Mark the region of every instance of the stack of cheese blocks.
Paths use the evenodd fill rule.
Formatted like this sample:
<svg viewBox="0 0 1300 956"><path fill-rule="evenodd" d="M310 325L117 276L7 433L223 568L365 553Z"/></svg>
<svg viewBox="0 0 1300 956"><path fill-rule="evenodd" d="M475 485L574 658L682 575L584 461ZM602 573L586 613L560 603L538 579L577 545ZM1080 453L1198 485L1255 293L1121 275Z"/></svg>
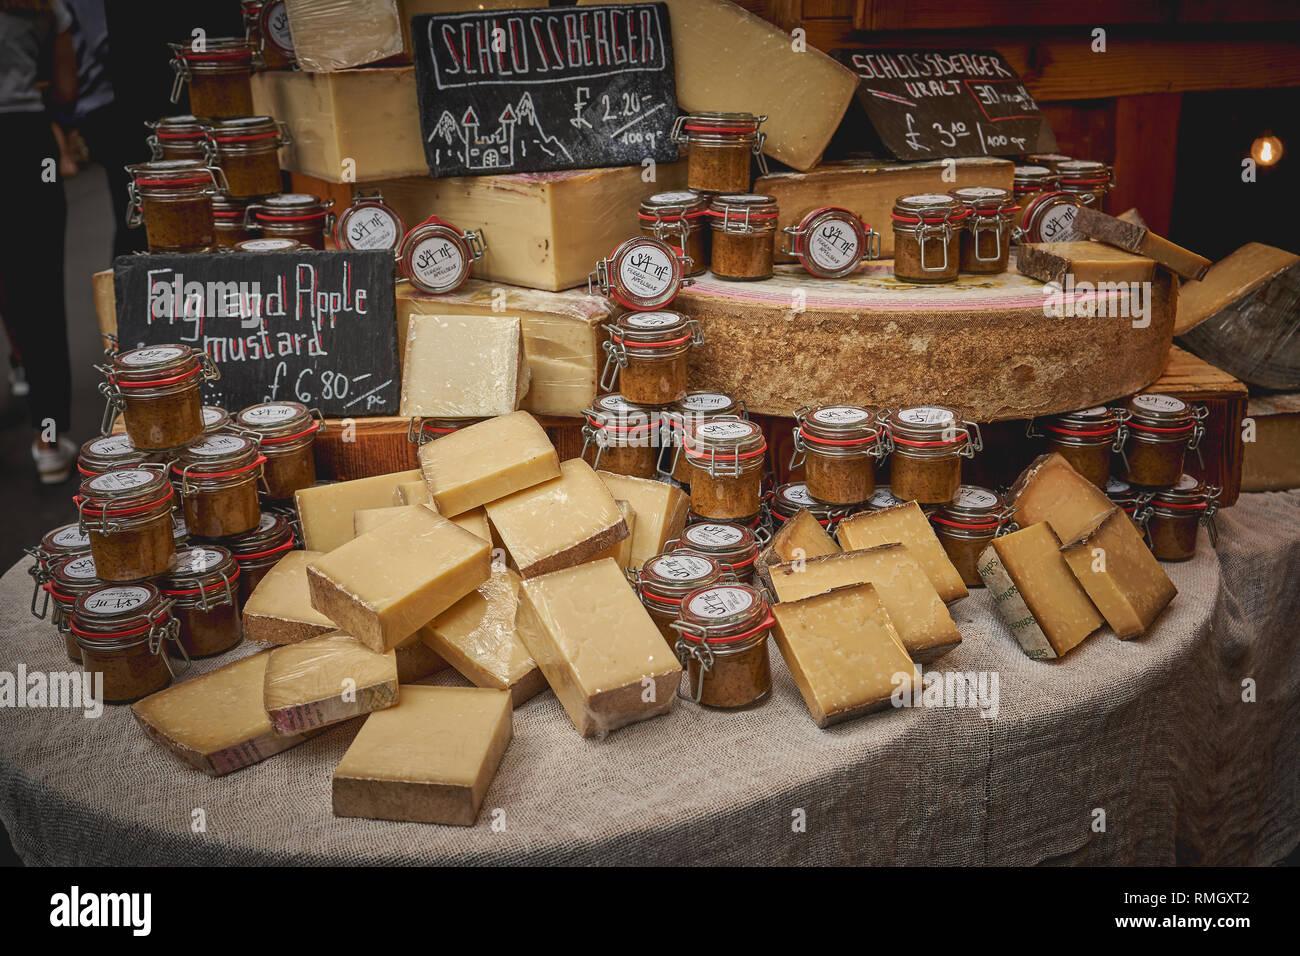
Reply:
<svg viewBox="0 0 1300 956"><path fill-rule="evenodd" d="M680 490L660 482L596 473L581 459L562 462L534 417L520 410L460 430L420 449L421 469L304 489L296 494L307 550L287 554L260 583L244 607L245 636L276 647L159 692L132 706L148 734L197 768L219 776L282 751L335 724L369 714L333 777L334 810L337 815L470 825L474 822L491 779L512 737L512 708L550 686L578 732L589 737L665 713L673 706L681 667L628 582L626 569L663 549L685 524L686 498ZM449 664L475 685L471 688L411 684Z"/></svg>

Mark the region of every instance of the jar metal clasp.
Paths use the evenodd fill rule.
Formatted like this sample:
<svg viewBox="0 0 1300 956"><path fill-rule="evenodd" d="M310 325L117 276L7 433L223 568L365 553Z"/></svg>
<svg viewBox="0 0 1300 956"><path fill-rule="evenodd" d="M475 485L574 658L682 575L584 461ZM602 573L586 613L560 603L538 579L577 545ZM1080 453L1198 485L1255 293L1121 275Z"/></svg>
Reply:
<svg viewBox="0 0 1300 956"><path fill-rule="evenodd" d="M975 215L972 229L975 261L986 262L996 262L1000 260L1001 241L1005 223L1002 213L1005 204L1001 204L991 215ZM979 240L981 233L991 233L994 237L995 255L988 257L981 255Z"/></svg>
<svg viewBox="0 0 1300 956"><path fill-rule="evenodd" d="M675 653L682 666L684 676L688 675L688 663L693 658L700 663L698 678L694 694L682 693L680 682L677 693L679 698L699 704L702 699L704 681L707 674L713 668L714 656L706 641L707 629L688 622L676 621L668 625L684 636L676 642ZM687 634L697 637L698 641L689 642L683 637Z"/></svg>
<svg viewBox="0 0 1300 956"><path fill-rule="evenodd" d="M50 574L45 560L47 555L38 547L28 547L23 549L24 553L33 558L33 564L28 567L28 572L33 579L33 592L31 600L31 612L38 620L44 620L48 611L51 596L45 586L50 579ZM45 596L44 602L38 611L37 604L38 596L43 592Z"/></svg>
<svg viewBox="0 0 1300 956"><path fill-rule="evenodd" d="M1205 433L1204 421L1208 418L1209 414L1208 406L1198 403L1191 406L1190 413L1194 421L1192 431L1188 441L1188 449L1196 452L1198 463L1204 468L1204 461L1200 446Z"/></svg>
<svg viewBox="0 0 1300 956"><path fill-rule="evenodd" d="M962 424L967 434L967 439L958 453L962 456L968 458L973 458L976 453L983 450L982 436L978 423L965 420Z"/></svg>
<svg viewBox="0 0 1300 956"><path fill-rule="evenodd" d="M170 102L174 104L178 103L182 89L185 83L190 80L191 75L188 63L181 54L183 49L180 44L169 44L173 51L173 56L169 63L175 75L170 93Z"/></svg>
<svg viewBox="0 0 1300 956"><path fill-rule="evenodd" d="M1218 501L1223 489L1218 486L1207 486L1206 493L1206 507L1200 518L1200 523L1206 527L1213 548L1217 548L1218 540L1217 524L1214 519L1218 509Z"/></svg>

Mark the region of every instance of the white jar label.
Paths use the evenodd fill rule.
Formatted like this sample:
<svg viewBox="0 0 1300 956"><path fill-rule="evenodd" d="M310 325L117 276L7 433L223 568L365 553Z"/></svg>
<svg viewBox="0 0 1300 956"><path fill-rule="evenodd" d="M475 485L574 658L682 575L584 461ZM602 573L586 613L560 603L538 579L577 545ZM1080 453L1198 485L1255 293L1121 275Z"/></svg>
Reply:
<svg viewBox="0 0 1300 956"><path fill-rule="evenodd" d="M699 580L709 575L712 570L711 563L705 558L685 553L675 553L655 559L651 562L651 569L657 577L683 582Z"/></svg>
<svg viewBox="0 0 1300 956"><path fill-rule="evenodd" d="M89 547L89 536L79 531L78 526L71 526L60 531L53 536L51 540L53 544L61 548L71 549Z"/></svg>
<svg viewBox="0 0 1300 956"><path fill-rule="evenodd" d="M981 510L993 508L998 505L998 499L996 495L988 490L974 486L964 485L960 487L954 503L961 507L973 510L979 509Z"/></svg>
<svg viewBox="0 0 1300 956"><path fill-rule="evenodd" d="M263 20L267 38L284 53L289 54L293 53L292 39L289 27L288 19L283 0L274 0L266 5Z"/></svg>
<svg viewBox="0 0 1300 956"><path fill-rule="evenodd" d="M700 197L696 194L689 191L681 190L655 194L650 197L650 202L663 204L674 203L694 203L698 201Z"/></svg>
<svg viewBox="0 0 1300 956"><path fill-rule="evenodd" d="M1073 224L1078 212L1079 207L1072 203L1062 202L1053 205L1044 211L1038 221L1036 228L1039 240L1043 242L1081 241L1083 237L1075 229Z"/></svg>
<svg viewBox="0 0 1300 956"><path fill-rule="evenodd" d="M901 410L898 414L899 420L907 424L926 425L939 425L954 422L954 415L952 411L944 408L929 406L920 406Z"/></svg>
<svg viewBox="0 0 1300 956"><path fill-rule="evenodd" d="M735 546L743 539L743 534L740 529L731 526L709 523L701 523L686 527L682 535L683 539L698 546L719 547Z"/></svg>
<svg viewBox="0 0 1300 956"><path fill-rule="evenodd" d="M85 607L89 610L100 612L109 612L119 610L127 610L145 603L151 596L150 590L140 586L122 586L108 588L95 592L86 600Z"/></svg>
<svg viewBox="0 0 1300 956"><path fill-rule="evenodd" d="M1108 479L1105 489L1105 493L1109 495L1122 494L1129 492L1132 488L1128 483L1116 478L1112 477Z"/></svg>
<svg viewBox="0 0 1300 956"><path fill-rule="evenodd" d="M107 472L92 479L88 487L94 491L121 491L141 487L148 484L154 480L156 473L151 471L134 469Z"/></svg>
<svg viewBox="0 0 1300 956"><path fill-rule="evenodd" d="M1200 484L1199 480L1193 476L1184 473L1174 487L1175 490L1182 491L1186 491L1194 489Z"/></svg>
<svg viewBox="0 0 1300 956"><path fill-rule="evenodd" d="M253 251L257 252L278 251L294 249L298 246L295 240L279 238L258 239L246 240L240 244L240 251Z"/></svg>
<svg viewBox="0 0 1300 956"><path fill-rule="evenodd" d="M671 289L675 279L673 261L664 250L647 242L636 245L621 256L618 268L617 282L622 291L628 296L648 300L657 300Z"/></svg>
<svg viewBox="0 0 1300 956"><path fill-rule="evenodd" d="M888 485L877 488L867 502L868 506L874 509L878 510L896 505L905 503L903 500L893 495Z"/></svg>
<svg viewBox="0 0 1300 956"><path fill-rule="evenodd" d="M742 439L752 435L757 431L757 427L745 421L723 419L706 422L700 425L695 432L697 438L703 438L712 441L728 441Z"/></svg>
<svg viewBox="0 0 1300 956"><path fill-rule="evenodd" d="M189 548L177 553L174 566L172 570L177 573L204 573L220 565L224 559L223 555L217 551L204 548Z"/></svg>
<svg viewBox="0 0 1300 956"><path fill-rule="evenodd" d="M135 448L127 435L121 434L98 439L91 443L89 450L95 454L105 456L116 456L134 454Z"/></svg>
<svg viewBox="0 0 1300 956"><path fill-rule="evenodd" d="M640 329L661 329L680 324L681 316L668 312L647 312L627 316L624 321L628 327Z"/></svg>
<svg viewBox="0 0 1300 956"><path fill-rule="evenodd" d="M434 291L450 290L458 285L464 274L466 266L464 254L458 245L445 236L434 236L418 242L410 259L414 274L425 287Z"/></svg>
<svg viewBox="0 0 1300 956"><path fill-rule="evenodd" d="M787 501L804 508L814 507L818 502L808 493L805 483L796 483L788 486L782 490L781 495Z"/></svg>
<svg viewBox="0 0 1300 956"><path fill-rule="evenodd" d="M1083 410L1077 411L1073 413L1076 417L1087 418L1097 418L1105 416L1109 413L1109 409L1105 406L1096 406Z"/></svg>
<svg viewBox="0 0 1300 956"><path fill-rule="evenodd" d="M712 411L728 407L733 404L732 400L729 396L719 393L694 393L681 400L681 405L684 410L697 412Z"/></svg>
<svg viewBox="0 0 1300 956"><path fill-rule="evenodd" d="M826 271L839 271L860 260L862 253L858 230L854 224L842 217L830 217L820 221L806 240L806 255L817 266Z"/></svg>
<svg viewBox="0 0 1300 956"><path fill-rule="evenodd" d="M226 414L223 409L213 406L204 406L201 411L203 423L206 429L221 419Z"/></svg>
<svg viewBox="0 0 1300 956"><path fill-rule="evenodd" d="M397 217L386 206L366 204L358 207L347 215L343 231L347 243L351 248L359 250L382 249L395 249L401 238Z"/></svg>
<svg viewBox="0 0 1300 956"><path fill-rule="evenodd" d="M257 531L262 532L270 530L275 523L276 516L268 513L263 513L258 523Z"/></svg>
<svg viewBox="0 0 1300 956"><path fill-rule="evenodd" d="M969 198L973 198L977 199L984 198L998 197L1002 195L1004 191L993 187L974 186L972 187L967 187L957 190L958 198L964 199Z"/></svg>
<svg viewBox="0 0 1300 956"><path fill-rule="evenodd" d="M270 403L252 407L240 413L240 420L247 423L257 425L270 425L283 423L301 415L301 409L290 405L279 403Z"/></svg>
<svg viewBox="0 0 1300 956"><path fill-rule="evenodd" d="M729 617L745 611L753 606L755 602L754 593L739 586L717 586L709 589L695 596L688 604L688 610L695 617L706 620L714 620Z"/></svg>
<svg viewBox="0 0 1300 956"><path fill-rule="evenodd" d="M185 352L184 348L176 346L159 346L161 347L142 348L121 356L119 360L123 365L132 366L152 365L171 362L183 356Z"/></svg>
<svg viewBox="0 0 1300 956"><path fill-rule="evenodd" d="M96 577L97 573L93 557L88 554L69 561L63 566L62 574L68 578L78 580L89 580Z"/></svg>
<svg viewBox="0 0 1300 956"><path fill-rule="evenodd" d="M1157 393L1148 393L1135 396L1131 403L1136 407L1143 410L1165 413L1180 413L1187 408L1186 403L1176 397Z"/></svg>
<svg viewBox="0 0 1300 956"><path fill-rule="evenodd" d="M240 436L224 434L216 434L205 438L189 446L187 450L191 455L199 457L213 457L236 453L245 450L252 442Z"/></svg>
<svg viewBox="0 0 1300 956"><path fill-rule="evenodd" d="M932 205L940 205L955 202L950 196L942 194L917 194L904 197L904 202L910 203Z"/></svg>
<svg viewBox="0 0 1300 956"><path fill-rule="evenodd" d="M809 418L818 424L837 425L854 425L870 420L871 414L863 408L852 406L835 406L818 409Z"/></svg>

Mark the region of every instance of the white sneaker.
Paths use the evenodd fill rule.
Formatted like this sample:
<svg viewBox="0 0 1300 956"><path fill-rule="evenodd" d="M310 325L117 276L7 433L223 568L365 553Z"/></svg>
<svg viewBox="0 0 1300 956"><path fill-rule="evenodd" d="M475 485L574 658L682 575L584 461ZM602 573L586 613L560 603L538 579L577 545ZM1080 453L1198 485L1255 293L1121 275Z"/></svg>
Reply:
<svg viewBox="0 0 1300 956"><path fill-rule="evenodd" d="M39 443L33 443L32 454L42 484L58 484L68 480L72 466L78 458L79 448L68 439L62 437L57 440L56 447L51 448Z"/></svg>

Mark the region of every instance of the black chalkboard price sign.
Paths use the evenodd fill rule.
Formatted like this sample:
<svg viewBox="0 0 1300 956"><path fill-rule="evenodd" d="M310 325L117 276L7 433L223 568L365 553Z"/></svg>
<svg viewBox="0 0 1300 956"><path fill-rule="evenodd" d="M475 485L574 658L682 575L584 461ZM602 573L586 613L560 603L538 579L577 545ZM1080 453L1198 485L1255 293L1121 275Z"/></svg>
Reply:
<svg viewBox="0 0 1300 956"><path fill-rule="evenodd" d="M673 53L668 12L664 3L651 3L414 16L412 26L418 101L425 153L433 177L564 170L673 161L679 157L670 135L676 112Z"/></svg>
<svg viewBox="0 0 1300 956"><path fill-rule="evenodd" d="M905 160L955 156L1009 155L1055 151L1056 142L1035 101L1016 73L996 51L838 50L831 54L855 72L859 80L855 99L884 147L896 157Z"/></svg>
<svg viewBox="0 0 1300 956"><path fill-rule="evenodd" d="M207 354L222 373L220 379L204 385L204 401L234 411L269 400L298 400L334 418L397 414L400 393L392 253L386 250L344 251L302 251L197 255L139 255L119 257L114 264L119 346L123 349L144 345L180 342Z"/></svg>

